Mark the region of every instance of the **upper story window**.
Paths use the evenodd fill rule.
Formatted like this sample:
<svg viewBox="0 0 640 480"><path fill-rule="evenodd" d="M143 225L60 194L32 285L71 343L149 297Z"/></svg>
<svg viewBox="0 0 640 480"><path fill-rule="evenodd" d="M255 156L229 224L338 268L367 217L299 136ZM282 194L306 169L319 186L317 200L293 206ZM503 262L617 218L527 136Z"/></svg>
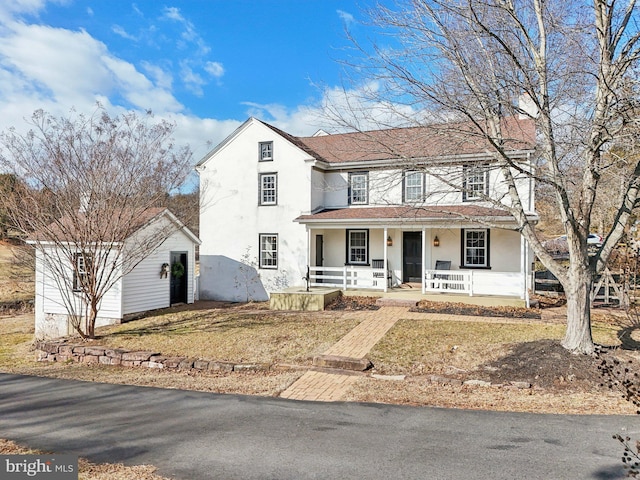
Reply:
<svg viewBox="0 0 640 480"><path fill-rule="evenodd" d="M421 172L409 171L404 173L403 182L403 202L418 202L424 200L424 174Z"/></svg>
<svg viewBox="0 0 640 480"><path fill-rule="evenodd" d="M259 161L273 161L273 144L272 140L267 142L259 142Z"/></svg>
<svg viewBox="0 0 640 480"><path fill-rule="evenodd" d="M259 175L259 205L277 205L277 173L264 173Z"/></svg>
<svg viewBox="0 0 640 480"><path fill-rule="evenodd" d="M266 269L278 269L278 234L259 234L259 267Z"/></svg>
<svg viewBox="0 0 640 480"><path fill-rule="evenodd" d="M490 238L488 229L462 229L462 263L464 267L471 268L490 268L489 257L489 242Z"/></svg>
<svg viewBox="0 0 640 480"><path fill-rule="evenodd" d="M360 205L368 204L368 172L359 172L355 173L349 173L349 204Z"/></svg>
<svg viewBox="0 0 640 480"><path fill-rule="evenodd" d="M91 267L91 255L87 253L75 253L73 261L74 262L73 269L73 291L82 291L84 286L85 290L88 286L89 278Z"/></svg>
<svg viewBox="0 0 640 480"><path fill-rule="evenodd" d="M480 200L489 193L489 189L488 176L489 172L487 166L481 165L483 166L467 166L463 167L463 201L473 201Z"/></svg>

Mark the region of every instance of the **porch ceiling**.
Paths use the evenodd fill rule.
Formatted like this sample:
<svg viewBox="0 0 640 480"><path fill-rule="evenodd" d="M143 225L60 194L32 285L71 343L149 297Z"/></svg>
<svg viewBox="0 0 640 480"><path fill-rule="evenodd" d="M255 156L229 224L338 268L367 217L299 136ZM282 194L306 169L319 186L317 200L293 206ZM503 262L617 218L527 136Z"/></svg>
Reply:
<svg viewBox="0 0 640 480"><path fill-rule="evenodd" d="M423 206L419 207L407 206L356 207L323 210L314 214L304 215L298 217L294 220L303 224L351 224L374 223L388 225L425 224L446 224L455 221L457 226L461 223L495 223L515 225L515 219L505 210L475 205L454 205L450 206Z"/></svg>

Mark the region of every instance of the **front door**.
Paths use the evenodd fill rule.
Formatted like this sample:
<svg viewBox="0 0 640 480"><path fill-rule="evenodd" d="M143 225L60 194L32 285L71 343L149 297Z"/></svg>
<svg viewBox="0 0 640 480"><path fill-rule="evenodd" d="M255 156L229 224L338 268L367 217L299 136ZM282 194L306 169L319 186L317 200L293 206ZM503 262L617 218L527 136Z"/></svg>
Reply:
<svg viewBox="0 0 640 480"><path fill-rule="evenodd" d="M421 282L422 274L422 232L403 232L403 282Z"/></svg>
<svg viewBox="0 0 640 480"><path fill-rule="evenodd" d="M170 269L171 273L170 284L170 304L187 303L187 285L188 275L187 252L170 252Z"/></svg>

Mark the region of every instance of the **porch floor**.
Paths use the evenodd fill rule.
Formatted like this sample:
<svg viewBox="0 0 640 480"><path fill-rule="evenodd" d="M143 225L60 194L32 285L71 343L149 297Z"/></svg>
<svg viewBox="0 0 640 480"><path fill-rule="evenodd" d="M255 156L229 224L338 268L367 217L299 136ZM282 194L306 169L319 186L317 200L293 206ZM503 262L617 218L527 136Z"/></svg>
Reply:
<svg viewBox="0 0 640 480"><path fill-rule="evenodd" d="M404 284L404 287L398 287L390 288L387 292L383 292L376 290L350 290L342 291L343 295L348 296L363 296L376 297L407 301L417 301L424 300L442 302L453 302L484 306L499 306L526 307L526 303L524 299L513 297L487 295L483 296L477 295L471 296L463 294L430 293L422 294L420 283L415 284Z"/></svg>

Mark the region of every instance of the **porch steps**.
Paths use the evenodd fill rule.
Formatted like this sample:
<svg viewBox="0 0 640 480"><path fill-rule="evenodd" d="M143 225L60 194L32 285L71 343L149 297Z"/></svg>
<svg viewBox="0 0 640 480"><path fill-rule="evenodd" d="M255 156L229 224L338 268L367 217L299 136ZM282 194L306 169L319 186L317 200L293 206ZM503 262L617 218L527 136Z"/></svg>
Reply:
<svg viewBox="0 0 640 480"><path fill-rule="evenodd" d="M381 297L376 300L376 305L381 306L403 307L407 307L409 308L417 306L418 301L414 299L407 299L389 298Z"/></svg>
<svg viewBox="0 0 640 480"><path fill-rule="evenodd" d="M313 365L317 367L355 371L365 371L372 367L372 363L366 358L357 358L334 355L322 354L314 357L313 360Z"/></svg>

